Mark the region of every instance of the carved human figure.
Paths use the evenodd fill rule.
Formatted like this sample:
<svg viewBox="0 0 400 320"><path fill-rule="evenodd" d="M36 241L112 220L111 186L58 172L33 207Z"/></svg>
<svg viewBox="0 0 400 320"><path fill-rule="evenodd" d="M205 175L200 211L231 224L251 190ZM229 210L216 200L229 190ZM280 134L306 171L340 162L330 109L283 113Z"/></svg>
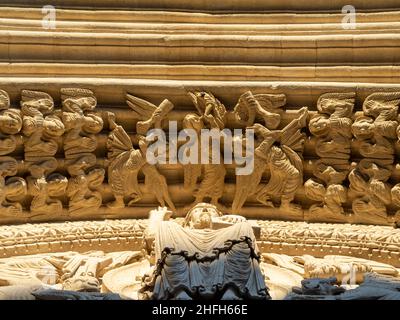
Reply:
<svg viewBox="0 0 400 320"><path fill-rule="evenodd" d="M224 182L226 171L220 150L218 144L218 150L214 149L213 144L208 144L208 163L188 164L184 165L184 186L193 192L195 199L194 204L205 201L207 197L210 198L212 204L218 205L218 200L222 197L225 184ZM204 127L204 121L201 116L188 113L183 120L183 129L190 129L195 131L197 136L198 146L197 154L200 155L203 149L207 147L202 145L202 141L200 135L201 131ZM219 163L213 163L214 152L219 152L220 159ZM195 187L201 175L202 176L199 187Z"/></svg>
<svg viewBox="0 0 400 320"><path fill-rule="evenodd" d="M17 145L17 135L20 131L22 127L22 119L20 110L12 109L10 107L10 99L8 94L5 90L0 90L0 155L6 155L12 153L16 149Z"/></svg>
<svg viewBox="0 0 400 320"><path fill-rule="evenodd" d="M22 90L21 109L23 117L23 133L27 138L24 143L25 160L28 164L31 175L36 178L40 178L47 175L56 170L58 165L57 161L54 157L57 152L58 148L57 138L64 134L64 126L60 118L53 114L54 104L52 97L46 93L36 91Z"/></svg>
<svg viewBox="0 0 400 320"><path fill-rule="evenodd" d="M221 219L223 215L215 206L205 203L199 203L189 211L185 219L184 226L172 221L165 221L166 210L159 208L158 212L152 212L152 218L158 221L150 221L151 230L146 235L154 235L155 262L157 261L153 275L146 280L141 292L150 298L163 300L168 299L187 300L199 298L216 299L265 299L269 297L259 265L258 250L255 241L255 237L251 225L242 217L235 216L228 227L216 230L212 229L212 219Z"/></svg>
<svg viewBox="0 0 400 320"><path fill-rule="evenodd" d="M296 193L303 180L303 166L301 154L304 146L304 136L300 130L305 127L308 114L307 108L300 109L298 118L291 121L286 127L281 130L275 130L271 131L260 124L255 123L253 127L256 137L256 146L254 154L254 171L249 175L237 176L235 194L232 208L233 212L239 212L249 195L256 194L257 200L267 206L274 206L271 200L272 196L280 199L280 208L287 211L298 211L302 209L298 206L291 203L294 199ZM267 185L258 187L261 181L263 172L268 168L270 172L270 178Z"/></svg>
<svg viewBox="0 0 400 320"><path fill-rule="evenodd" d="M63 111L62 117L66 130L66 134L64 140L64 152L66 161L67 169L71 177L68 184L67 195L69 199L68 207L70 214L82 214L89 213L99 208L102 203L102 194L96 190L103 182L105 173L104 169L95 167L97 162L96 157L94 153L97 147L97 141L96 134L102 130L103 126L103 119L93 111L98 103L92 91L87 89L75 88L61 88L62 109Z"/></svg>
<svg viewBox="0 0 400 320"><path fill-rule="evenodd" d="M347 189L343 184L343 182L347 176L348 170L342 171L338 171L333 167L335 166L327 165L322 161L318 161L314 166L313 174L316 178L308 179L304 184L306 196L311 199L320 203L314 204L309 209L310 213L322 214L327 220L331 217L341 217L337 215L344 214L343 204L347 201Z"/></svg>
<svg viewBox="0 0 400 320"><path fill-rule="evenodd" d="M58 173L53 173L45 177L37 178L30 176L27 178L28 190L29 194L33 196L30 207L31 213L36 214L60 213L62 211L63 207L62 201L58 198L64 195L66 191L68 182L67 178L62 175Z"/></svg>
<svg viewBox="0 0 400 320"><path fill-rule="evenodd" d="M391 190L392 201L393 203L397 208L400 208L400 183L396 183ZM397 148L397 150L399 150L400 142L400 125L399 125L396 130L397 138L398 138L396 142ZM396 222L400 221L400 209L398 209L396 213L393 218ZM395 168L398 171L400 168L400 164L396 163Z"/></svg>
<svg viewBox="0 0 400 320"><path fill-rule="evenodd" d="M70 170L70 172L74 174L68 181L67 195L70 200L69 203L69 212L72 214L80 214L91 213L91 210L100 208L102 204L102 195L97 189L102 185L106 171L102 168L91 168L85 172L82 170Z"/></svg>
<svg viewBox="0 0 400 320"><path fill-rule="evenodd" d="M349 175L350 185L350 189L357 195L352 206L354 213L362 215L371 222L375 221L380 223L385 222L388 218L386 215L387 210L386 206L391 203L390 185L388 183L393 167L394 155L395 151L394 146L394 140L397 136L396 131L398 124L397 120L398 105L400 101L400 92L380 92L369 95L365 100L363 104L363 111L364 115L356 119L352 126L352 133L360 144L359 152L364 158Z"/></svg>
<svg viewBox="0 0 400 320"><path fill-rule="evenodd" d="M315 150L320 159L315 163L313 172L314 177L306 181L304 185L305 189L305 193L308 198L320 203L314 204L310 207L309 212L316 215L316 218L335 219L346 219L343 215L344 211L342 204L346 202L347 198L347 189L343 184L350 169L351 140L352 136L351 128L352 122L352 112L355 100L355 92L347 93L327 93L320 96L317 103L318 114L313 117L309 123L310 132L316 137L316 141Z"/></svg>
<svg viewBox="0 0 400 320"><path fill-rule="evenodd" d="M373 161L366 159L362 159L356 168L351 171L349 175L350 186L350 190L356 194L356 199L353 200L352 207L354 213L359 214L370 223L383 223L387 222L387 210L386 206L391 203L391 190L390 186L387 182L391 174L391 170L384 167L381 167Z"/></svg>
<svg viewBox="0 0 400 320"><path fill-rule="evenodd" d="M10 109L10 99L8 94L5 90L0 90L0 216L12 217L22 212L22 205L20 202L26 194L26 183L24 179L19 177L12 177L17 174L18 168L18 164L15 158L6 155L10 154L17 148L17 135L20 131L22 127L22 118L19 110L14 109Z"/></svg>
<svg viewBox="0 0 400 320"><path fill-rule="evenodd" d="M13 158L4 156L0 158L0 217L12 217L17 215L21 213L23 209L22 206L21 201L27 193L26 181L23 178L14 176L17 174L17 161ZM10 178L6 178L10 176Z"/></svg>
<svg viewBox="0 0 400 320"><path fill-rule="evenodd" d="M398 106L400 99L400 92L395 92L391 93L375 93L368 96L363 103L363 116L357 117L352 126L352 131L354 136L360 143L359 152L365 158L386 160L386 164L391 164L390 159L393 163L394 153L394 141L397 137L396 130L398 126L397 118Z"/></svg>
<svg viewBox="0 0 400 320"><path fill-rule="evenodd" d="M108 207L116 209L125 207L124 197L130 197L128 205L131 206L142 198L142 192L139 187L138 178L139 171L142 170L145 177L145 187L148 192L154 195L159 203L163 206L168 205L172 210L176 210L174 205L170 197L166 180L164 176L160 174L156 167L146 162L146 149L149 143L144 136L138 135L139 145L139 149L135 149L130 138L123 128L115 122L115 115L111 113L107 113L110 129L110 133L107 140L108 158L110 162L108 169L108 180L115 199L113 202L107 204Z"/></svg>
<svg viewBox="0 0 400 320"><path fill-rule="evenodd" d="M140 251L128 251L107 253L93 250L85 253L81 253L72 251L64 252L41 254L0 259L0 289L3 286L16 286L14 285L27 286L27 290L33 286L45 288L49 289L49 287L80 292L100 292L101 288L101 283L103 275L109 271L136 261L143 258Z"/></svg>
<svg viewBox="0 0 400 320"><path fill-rule="evenodd" d="M55 194L52 191L59 182L64 185L65 178L59 175L53 180L54 176L49 175L58 168L58 163L55 157L58 149L58 144L57 139L64 134L64 126L60 118L53 113L54 105L52 97L46 93L36 91L22 90L21 109L23 117L23 133L27 137L24 143L25 162L31 175L27 177L28 191L33 197L30 208L33 213L54 213L54 207L63 208L60 201L51 197Z"/></svg>
<svg viewBox="0 0 400 320"><path fill-rule="evenodd" d="M339 159L348 160L350 157L350 149L352 134L351 130L352 120L351 118L355 100L355 95L354 91L349 93L327 93L320 96L317 103L318 114L311 118L309 124L309 129L313 136L317 138L315 149L318 156L322 158L333 159L337 159L339 165L341 163Z"/></svg>

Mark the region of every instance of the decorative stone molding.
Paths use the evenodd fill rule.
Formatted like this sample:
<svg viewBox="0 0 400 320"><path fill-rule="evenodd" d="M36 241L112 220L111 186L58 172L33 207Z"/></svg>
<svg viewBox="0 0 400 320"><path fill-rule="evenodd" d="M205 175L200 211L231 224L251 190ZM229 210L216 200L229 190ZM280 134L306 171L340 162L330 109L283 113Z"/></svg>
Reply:
<svg viewBox="0 0 400 320"><path fill-rule="evenodd" d="M383 262L400 268L400 230L384 226L367 226L343 224L332 224L263 220L258 222L261 229L261 237L258 242L260 253L275 253L291 255L302 255L306 254L321 257L328 255L346 255ZM59 223L47 223L25 224L10 226L0 226L0 257L10 257L20 255L71 251L84 252L92 250L100 250L107 252L130 250L142 250L143 246L144 234L148 221L136 219L127 219L123 220L87 221L79 221Z"/></svg>
<svg viewBox="0 0 400 320"><path fill-rule="evenodd" d="M400 266L400 233L398 229L394 229L390 227L342 224L312 223L299 222L267 221L257 221L261 228L261 238L259 243L262 252L284 253L291 255L297 255L308 254L317 257L322 257L326 255L340 255L356 257L378 261L398 267Z"/></svg>
<svg viewBox="0 0 400 320"><path fill-rule="evenodd" d="M143 232L147 224L146 220L133 219L135 220L116 220L94 221L80 221L60 223L46 223L24 224L12 226L0 226L0 256L7 257L18 255L35 254L41 253L75 251L81 252L93 250L101 250L107 252L111 252L121 250L136 250L140 251L143 246Z"/></svg>
<svg viewBox="0 0 400 320"><path fill-rule="evenodd" d="M185 214L186 206L209 198L213 204L221 205L224 212L241 213L249 217L268 218L272 215L279 219L290 220L394 225L398 220L398 190L399 177L396 164L399 156L398 143L398 106L400 99L398 91L372 93L360 102L355 92L329 92L321 95L314 105L294 111L289 110L284 93L263 94L246 91L238 97L235 107L228 107L211 92L188 91L187 95L192 101L192 111L188 113L166 99L157 105L127 93L126 102L131 111L126 110L122 113L98 105L95 92L81 88L60 88L61 108L57 108L51 95L43 91L21 90L21 108L10 108L16 103L2 90L3 103L0 127L2 131L2 152L4 197L0 223L7 223L105 218L141 217L153 204L170 207L177 215ZM144 138L150 129L168 130L168 120L177 120L179 129L198 129L198 138L201 128L218 130L251 128L255 130L254 170L246 175L234 175L238 163L224 164L222 148L220 164L183 165L179 163L149 164L145 150L152 145ZM355 109L355 103L363 103L362 112Z"/></svg>

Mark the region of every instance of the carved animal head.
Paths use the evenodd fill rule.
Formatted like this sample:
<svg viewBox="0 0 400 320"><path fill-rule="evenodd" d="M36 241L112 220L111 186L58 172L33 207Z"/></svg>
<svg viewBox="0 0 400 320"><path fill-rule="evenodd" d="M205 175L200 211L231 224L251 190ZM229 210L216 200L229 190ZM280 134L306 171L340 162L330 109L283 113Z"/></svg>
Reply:
<svg viewBox="0 0 400 320"><path fill-rule="evenodd" d="M363 107L364 114L375 117L375 118L384 113L386 120L392 120L396 119L397 114L398 106L400 102L400 92L377 92L379 93L374 93L370 95L364 100Z"/></svg>
<svg viewBox="0 0 400 320"><path fill-rule="evenodd" d="M81 113L84 111L89 111L94 110L97 104L97 100L94 94L91 90L79 88L61 88L61 95L63 110L69 112L74 112Z"/></svg>
<svg viewBox="0 0 400 320"><path fill-rule="evenodd" d="M320 113L331 114L335 113L340 117L351 117L351 116L355 101L355 92L349 92L347 93L326 93L320 96L317 102L317 108Z"/></svg>
<svg viewBox="0 0 400 320"><path fill-rule="evenodd" d="M202 91L195 92L188 92L188 93L192 100L196 108L201 115L206 115L211 114L216 117L218 117L224 124L225 122L226 110L224 105L211 93Z"/></svg>
<svg viewBox="0 0 400 320"><path fill-rule="evenodd" d="M302 292L303 294L314 295L334 295L344 293L345 289L336 285L335 285L337 280L334 276L330 278L324 279L319 278L309 279L302 280Z"/></svg>
<svg viewBox="0 0 400 320"><path fill-rule="evenodd" d="M48 114L52 112L54 107L54 102L52 97L48 94L44 92L27 90L22 90L21 95L21 100L20 104L25 116L26 115L31 116L40 115L40 113L44 115Z"/></svg>

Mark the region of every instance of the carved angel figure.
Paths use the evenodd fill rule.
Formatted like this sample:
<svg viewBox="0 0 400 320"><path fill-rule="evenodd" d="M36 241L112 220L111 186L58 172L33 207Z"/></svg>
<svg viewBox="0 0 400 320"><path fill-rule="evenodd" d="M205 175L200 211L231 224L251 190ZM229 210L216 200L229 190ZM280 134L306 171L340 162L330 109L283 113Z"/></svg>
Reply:
<svg viewBox="0 0 400 320"><path fill-rule="evenodd" d="M343 159L348 160L350 157L350 146L352 135L351 129L352 121L352 111L354 106L355 96L354 92L348 93L328 93L321 95L317 102L317 106L319 113L310 120L309 127L311 133L317 138L316 147L315 147L317 155L322 158L339 159Z"/></svg>
<svg viewBox="0 0 400 320"><path fill-rule="evenodd" d="M286 103L286 96L283 94L253 94L250 90L241 95L234 109L234 113L236 118L239 122L247 127L253 125L257 121L263 120L265 128L272 130L275 129L279 126L281 119L282 108Z"/></svg>
<svg viewBox="0 0 400 320"><path fill-rule="evenodd" d="M107 140L108 158L110 161L108 168L108 181L116 201L106 204L112 208L121 208L125 207L124 199L125 195L131 199L128 204L129 206L138 201L142 198L142 194L139 188L138 179L138 174L145 162L145 161L140 150L134 149L130 138L123 128L122 126L116 124L114 114L109 112L108 115L108 121L110 128L110 133Z"/></svg>
<svg viewBox="0 0 400 320"><path fill-rule="evenodd" d="M255 150L254 159L254 168L253 173L249 175L237 176L235 195L232 207L233 212L239 212L248 197L253 194L257 194L256 199L261 203L268 206L272 206L271 197L279 198L281 203L280 208L286 210L300 210L298 206L292 204L297 189L302 185L303 175L303 167L301 155L304 145L304 134L300 132L301 128L305 127L308 114L308 109L305 107L299 110L299 118L292 120L284 129L271 131L260 124L254 124L253 128L255 132L258 144ZM261 181L263 172L268 168L270 172L270 178L266 186L258 187Z"/></svg>
<svg viewBox="0 0 400 320"><path fill-rule="evenodd" d="M107 140L108 158L110 162L108 169L108 180L115 200L107 205L112 208L121 208L125 207L124 199L125 195L131 198L128 205L131 205L142 198L142 193L139 187L138 180L138 174L141 169L145 177L145 186L148 192L154 195L159 203L163 206L168 205L172 210L176 210L169 194L168 187L165 177L159 173L156 167L146 162L146 152L147 142L143 136L139 136L139 150L134 148L131 139L125 131L122 126L116 124L114 114L108 112L108 119L110 126L110 133Z"/></svg>

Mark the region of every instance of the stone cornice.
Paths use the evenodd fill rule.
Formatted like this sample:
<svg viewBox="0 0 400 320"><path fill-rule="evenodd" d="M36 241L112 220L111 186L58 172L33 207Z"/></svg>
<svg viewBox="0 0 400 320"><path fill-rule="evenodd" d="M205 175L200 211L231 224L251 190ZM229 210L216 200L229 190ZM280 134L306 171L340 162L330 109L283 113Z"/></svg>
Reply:
<svg viewBox="0 0 400 320"><path fill-rule="evenodd" d="M146 0L115 0L111 2L108 0L99 0L91 1L89 5L86 0L53 0L52 5L67 8L88 8L94 6L98 8L135 8L156 10L157 9L169 10L200 11L207 11L211 12L216 11L234 12L277 11L332 11L341 10L342 7L349 3L344 0L336 0L332 1L320 0L309 1L305 0L291 1L293 0L285 0L277 2L273 1L255 0L242 2L242 0L221 1L205 0L181 0L173 1L155 0L150 2ZM362 10L386 10L398 8L399 3L395 0L381 0L372 2L360 0L353 0L352 5ZM26 6L26 1L22 0L4 1L2 5L17 5ZM49 1L43 0L38 0L33 4L29 4L29 6L38 6L47 5Z"/></svg>

